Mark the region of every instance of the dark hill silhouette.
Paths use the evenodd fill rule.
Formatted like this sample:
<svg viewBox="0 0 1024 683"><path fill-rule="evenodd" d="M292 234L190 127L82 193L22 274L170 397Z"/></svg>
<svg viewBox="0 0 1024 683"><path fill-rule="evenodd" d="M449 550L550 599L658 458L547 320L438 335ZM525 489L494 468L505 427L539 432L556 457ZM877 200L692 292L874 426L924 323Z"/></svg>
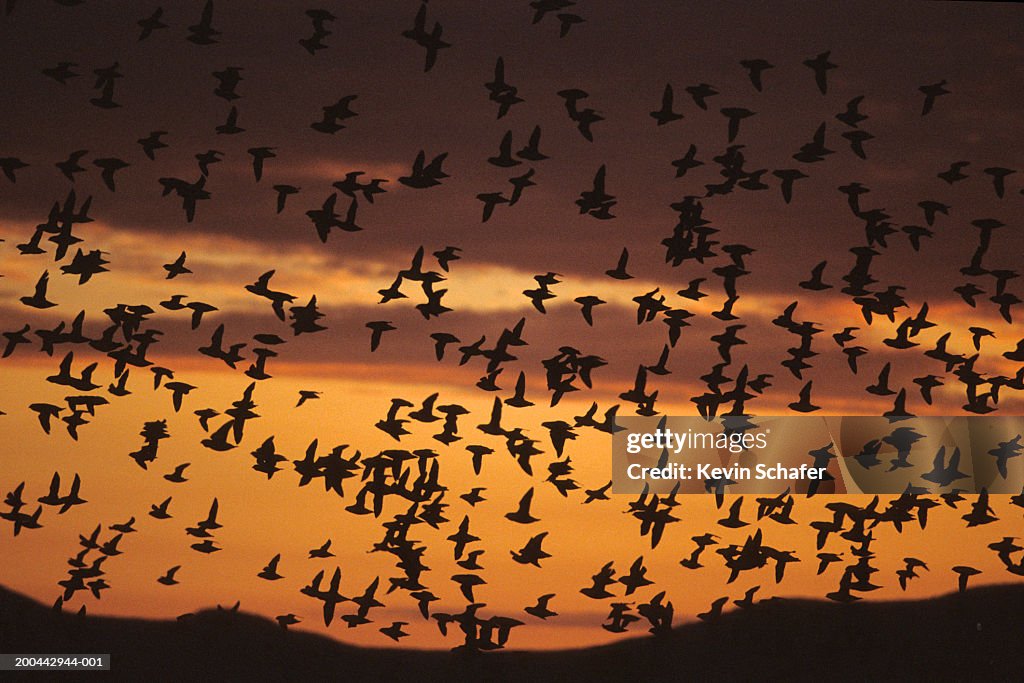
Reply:
<svg viewBox="0 0 1024 683"><path fill-rule="evenodd" d="M9 653L111 653L114 676L119 680L186 680L199 676L207 680L296 680L341 677L347 680L607 680L634 679L813 680L825 677L836 680L1014 680L1024 668L1024 651L1017 647L1022 629L1019 616L1024 610L1024 586L994 586L922 601L866 602L844 605L806 600L778 600L760 603L746 610L729 612L713 623L688 623L664 638L640 637L601 647L550 652L506 652L474 656L445 652L361 648L345 645L320 635L284 630L269 620L249 614L208 610L179 621L80 616L70 613L60 614L21 595L0 588L0 650Z"/></svg>

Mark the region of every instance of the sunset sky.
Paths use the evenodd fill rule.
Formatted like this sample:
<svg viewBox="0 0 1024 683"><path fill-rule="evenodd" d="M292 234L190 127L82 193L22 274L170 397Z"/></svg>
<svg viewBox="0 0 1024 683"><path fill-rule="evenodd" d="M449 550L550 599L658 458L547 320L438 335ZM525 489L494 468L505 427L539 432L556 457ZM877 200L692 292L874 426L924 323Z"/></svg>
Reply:
<svg viewBox="0 0 1024 683"><path fill-rule="evenodd" d="M760 597L824 597L840 581L842 562L818 577L813 521L831 519L827 496L797 500L792 527L764 520L765 542L800 557L776 586L770 565L727 584L728 571L711 546L697 572L678 566L706 531L740 545L759 525L727 530L711 497L683 496L661 544L653 551L622 495L583 506L583 490L601 488L611 477L611 438L584 426L566 447L580 489L563 498L545 478L556 455L543 424L622 404L640 365L656 364L669 330L660 320L638 325L635 298L657 289L667 305L694 313L667 361L672 374L647 377L661 415L694 415L704 376L720 358L710 336L743 324L727 375L771 373L771 387L746 405L753 415L785 415L808 379L821 415L880 415L894 403L864 391L891 362L890 387L907 389L907 410L920 415L964 415L965 387L941 362L923 356L948 331L948 352L972 356L972 327L987 329L974 369L985 377L1017 375L1023 363L1006 358L1024 334L997 310L994 277L962 275L980 239L975 219L999 219L983 264L994 271L1018 268L1024 241L1019 225L1024 174L1009 175L1000 199L985 168L1022 166L1024 23L1016 5L968 3L619 3L581 0L569 10L585 18L562 39L554 12L533 25L531 3L436 0L426 5L427 28L441 22L446 47L427 73L422 48L401 35L413 25L419 2L320 3L335 15L326 49L310 56L297 42L312 32L307 3L216 1L213 17L221 42L203 47L185 40L205 2L163 1L165 28L139 42L139 3L20 1L0 22L0 75L7 103L0 112L0 159L21 159L15 184L0 176L0 332L49 329L85 310L85 334L98 338L116 304L146 304L156 311L143 326L164 332L147 357L194 387L178 413L147 368L131 368L126 398L109 394L114 362L84 345L60 345L48 357L34 335L0 362L0 494L23 482L29 512L59 471L64 491L78 472L86 503L63 514L44 506L39 530L0 529L0 584L52 604L82 534L136 517L138 529L104 565L110 587L99 601L81 591L64 609L86 604L90 613L168 618L221 603L268 616L296 613L305 627L360 645L390 646L378 627L409 621L402 647L452 648L404 590L384 595L396 558L369 550L408 502L388 499L380 519L346 513L360 481L347 479L344 499L315 482L302 488L289 461L272 479L252 470L251 452L270 436L287 460L298 460L314 438L322 454L343 443L367 458L389 448L437 450L449 521L438 529L416 524L409 534L426 545L424 582L441 598L432 611L462 611L450 536L468 514L487 583L475 590L487 613L520 618L510 648L574 648L621 638L600 628L611 603L579 594L609 560L620 574L641 554L655 583L624 599L640 603L665 590L680 622L693 619L715 599L761 585ZM955 564L982 569L971 585L1013 581L987 544L1024 532L1024 510L994 495L997 523L966 529L970 501L932 509L927 528L877 526L874 600L932 596L956 590ZM752 246L731 323L711 316L725 303L722 278L711 271L731 261L726 253L672 267L662 244L678 220L670 205L723 180L713 159L729 145L723 107L749 108L735 143L770 188L701 199L716 242ZM860 208L885 210L895 230L872 263L873 292L899 284L908 306L867 325L858 305L840 290L866 232L837 187L853 182L869 187ZM239 447L220 453L204 448L195 410L229 408L244 392L258 332L285 338L252 395L257 407ZM72 441L59 417L46 435L28 404L63 404L75 391L47 382L68 350L75 351L73 373L96 361L95 394L108 399ZM324 627L319 603L298 592L318 571L337 568L347 597L382 578L372 625ZM387 180L372 204L358 199L358 232L333 231L322 244L305 212L319 209L347 172ZM413 306L426 300L414 281L402 287L408 297L379 305L380 294L423 246L423 270L442 271L431 253L452 245L462 250L437 286L452 311L426 321ZM442 423L413 423L399 443L374 427L398 396L417 405L437 391L438 403L465 406L455 444L432 440ZM90 223L74 225L79 242L56 264L52 252L23 256L18 249L73 188L79 204L91 195ZM503 422L538 440L533 478L520 470L500 439L479 432L495 397L510 398L521 370L532 408L505 407ZM605 359L592 382L551 408L542 363L567 346ZM298 336L245 287L272 269L272 288L293 294L297 306L315 297L326 331ZM499 392L478 389L487 362L477 357L460 366L458 348L486 336L488 347L525 317L522 345L498 378ZM198 179L196 153L219 150L193 222L187 222L178 196L161 196L160 178ZM820 326L803 380L779 364L800 340L771 322L796 300L795 319ZM515 153L537 125L546 159L503 169L489 163L507 130ZM184 529L204 518L215 496L219 502L218 554L196 554ZM597 220L574 205L603 165L615 219ZM533 168L535 185L482 224L479 193L510 192L509 179ZM417 190L401 184L421 149L428 159L447 152L441 185ZM863 95L866 161L853 155L836 114ZM573 87L590 93L579 105L600 112L592 143L579 134L558 92ZM132 461L145 422L165 419L170 435L147 471ZM109 269L82 285L61 270L78 248L103 250ZM500 119L486 89L498 57L522 101ZM223 323L226 343L247 343L237 370L196 352ZM901 351L883 343L927 302L931 326L913 339L921 346ZM333 136L310 129L325 107L351 94L354 116ZM95 107L94 71L119 63L114 110ZM538 568L514 563L509 552L544 530L549 558ZM922 200L949 204L915 252L901 227L925 225ZM832 335L850 325L866 351L854 376ZM177 294L218 307L192 331L188 312L158 305ZM823 122L830 155L820 164L792 159ZM542 316L522 293L548 272L560 274ZM823 96L804 62L827 50L834 64ZM648 113L659 108L667 82L683 119L659 127ZM217 97L215 71L240 67L237 101ZM535 525L516 525L504 517L533 486ZM996 416L1024 415L1021 391L1002 386ZM112 157L128 162L109 192L92 160ZM895 577L907 556L929 563L904 594ZM758 93L738 62L756 57L772 62ZM923 118L920 86L942 82L950 92ZM522 611L547 592L559 616L543 622ZM23 305L46 270L52 309ZM929 407L912 380L929 373L944 379ZM772 170L803 170L787 205ZM812 292L798 286L822 260L830 290ZM676 179L673 165L693 144L703 165ZM701 82L719 91L701 111L684 89ZM70 61L79 75L63 86L40 71ZM86 149L73 185L53 165ZM168 281L163 267L184 251L192 273ZM275 148L257 183L247 149ZM468 444L492 446L479 477L472 471ZM969 280L985 291L970 308L953 289ZM282 580L270 583L255 575L279 552ZM153 162L135 141L167 130ZM960 160L969 178L951 185L935 176ZM371 354L368 321L394 325ZM706 278L699 303L675 294L695 278ZM608 278L625 246L633 280ZM588 327L574 298L601 297ZM458 336L438 363L431 333ZM243 134L217 135L234 105ZM146 513L170 495L172 519L158 521ZM300 187L276 214L276 184ZM480 486L487 500L472 508L458 496ZM173 565L182 565L176 587L155 582ZM327 538L337 558L306 559ZM161 477L187 461L185 484ZM834 536L825 550L849 555L849 543ZM322 394L296 408L300 389ZM753 523L756 503L747 497L743 517ZM351 199L339 193L336 210L344 216ZM871 497L841 498L863 506Z"/></svg>

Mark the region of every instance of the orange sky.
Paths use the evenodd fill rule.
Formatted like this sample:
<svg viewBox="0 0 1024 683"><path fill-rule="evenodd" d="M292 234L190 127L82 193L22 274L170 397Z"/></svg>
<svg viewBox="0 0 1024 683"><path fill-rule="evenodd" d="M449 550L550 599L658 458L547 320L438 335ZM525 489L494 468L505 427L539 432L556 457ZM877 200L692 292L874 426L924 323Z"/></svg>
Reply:
<svg viewBox="0 0 1024 683"><path fill-rule="evenodd" d="M299 458L312 437L319 437L322 452L344 442L368 455L396 444L370 425L383 415L393 395L419 401L433 391L474 411L461 419L468 426L486 421L491 397L467 391L434 375L381 385L365 377L353 380L291 368L256 388L257 412L265 416L248 424L244 444L231 452L215 453L197 445L203 435L190 411L200 406L227 406L247 384L225 372L187 368L187 381L202 387L202 402L188 399L181 414L170 413L168 396L141 385L132 399L105 408L74 444L59 427L47 438L29 411L12 411L3 425L19 438L4 473L5 491L24 479L28 500L44 493L54 470L67 482L76 471L83 479L82 496L91 502L58 517L53 509L44 509L43 528L3 541L12 551L0 556L0 571L7 585L48 603L66 570L62 559L78 551L76 535L135 516L139 533L124 537L123 554L106 562L112 589L99 601L77 596L70 609L85 601L93 613L168 617L240 598L243 608L271 617L292 611L304 619L303 627L324 631L318 603L297 592L320 569L342 567L342 593L356 595L377 576L396 576L389 556L365 553L381 532L372 517L355 517L341 509L350 502L311 486L300 489L289 464L270 481L251 469L250 451L272 434L279 453ZM684 496L673 523L656 551L637 535L638 521L621 513L628 496L582 506L578 497L564 501L550 485L529 478L500 450L486 460L481 478L474 478L461 442L446 448L427 436L437 430L421 426L400 447L438 447L449 488L447 517L457 524L466 513L485 553L480 559L488 584L477 589L478 598L496 613L522 618L528 625L515 631L515 646L548 648L594 644L614 639L601 628L608 605L579 595L591 575L610 559L622 573L641 554L656 584L634 594L639 602L667 589L681 620L691 619L721 594L739 598L746 589L760 584L762 595L818 597L835 588L840 573L835 564L824 577L815 577L814 534L805 523L831 516L822 506L830 497L799 501L793 514L799 525L763 524L766 544L795 551L802 561L788 568L785 582L775 586L770 568L744 574L735 584L724 586L727 571L709 549L702 571L683 570L677 563L694 548L689 537L709 531L740 545L754 526L732 531L716 525L728 506L716 511L711 498ZM936 508L925 531L912 524L899 536L887 525L876 530L880 588L870 599L901 598L895 574L905 556L923 557L931 569L912 584L907 596L921 597L949 592L956 586L950 566L966 563L983 570L976 583L998 583L1011 579L985 545L1005 535L1020 534L1022 513L996 496L997 523L967 531L958 511ZM461 610L457 587L446 578L462 569L453 564L448 524L438 532L419 525L411 536L427 542L428 585L442 598L436 609ZM610 476L610 440L589 430L567 448L584 489L602 486ZM395 592L373 617L379 627L393 620L409 621L411 637L402 643L417 647L444 647L456 644L440 637L433 623L422 622L409 596ZM137 433L144 421L166 416L172 438L162 443L159 459L144 472L126 455L142 443ZM192 551L183 529L205 517L213 496L219 499L222 528L215 537L225 551L205 556ZM539 420L584 413L589 403L566 398L564 410L528 409L507 412L532 434L544 435ZM553 555L540 569L514 564L508 555L541 529L550 532L544 548ZM9 367L5 375L19 387L34 386L36 399L60 401L61 391L40 382L40 367ZM542 521L526 528L503 519L530 485L537 487L533 511ZM326 632L348 642L379 646L387 644L374 628L349 629L336 622ZM557 593L551 606L562 615L543 624L522 612L539 594ZM271 584L255 576L277 552L285 579ZM337 558L308 561L305 553L331 537ZM171 484L160 477L181 462L191 462L185 484ZM474 486L486 486L485 501L473 509L457 496ZM171 495L171 520L154 520L145 512ZM323 398L294 409L298 388L322 390ZM154 579L180 563L179 586L162 587ZM849 554L846 543L834 537L827 549ZM753 499L747 498L743 518L753 521ZM489 438L469 430L467 441L487 443ZM868 496L848 497L849 501L864 505ZM389 504L384 516L403 510Z"/></svg>

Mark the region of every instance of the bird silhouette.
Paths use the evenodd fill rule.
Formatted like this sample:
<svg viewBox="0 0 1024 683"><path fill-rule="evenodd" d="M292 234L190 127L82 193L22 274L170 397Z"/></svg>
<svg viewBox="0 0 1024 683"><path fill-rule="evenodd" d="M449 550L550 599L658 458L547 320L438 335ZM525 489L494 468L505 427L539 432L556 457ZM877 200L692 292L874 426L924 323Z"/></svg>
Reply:
<svg viewBox="0 0 1024 683"><path fill-rule="evenodd" d="M275 581L284 578L276 571L281 558L281 554L277 553L270 561L257 575L260 578L270 581Z"/></svg>
<svg viewBox="0 0 1024 683"><path fill-rule="evenodd" d="M186 274L192 274L192 271L184 265L186 258L186 253L182 251L175 261L163 265L163 269L167 272L166 279L172 279L178 276Z"/></svg>
<svg viewBox="0 0 1024 683"><path fill-rule="evenodd" d="M186 39L195 44L203 46L217 43L221 32L213 28L212 24L213 16L213 0L207 0L204 6L198 23L188 26L189 35Z"/></svg>
<svg viewBox="0 0 1024 683"><path fill-rule="evenodd" d="M176 578L177 572L181 569L181 565L175 565L166 571L165 574L157 579L158 583L168 586L176 585L180 583Z"/></svg>
<svg viewBox="0 0 1024 683"><path fill-rule="evenodd" d="M959 565L953 567L952 571L958 575L958 591L962 593L966 592L969 578L982 572L974 567Z"/></svg>
<svg viewBox="0 0 1024 683"><path fill-rule="evenodd" d="M751 83L758 92L763 91L763 86L762 75L765 71L774 67L774 65L763 59L745 59L740 61L740 65L746 70Z"/></svg>
<svg viewBox="0 0 1024 683"><path fill-rule="evenodd" d="M425 152L421 150L414 161L410 175L399 177L399 183L415 189L423 189L439 185L443 179L450 176L442 170L443 161L447 158L447 153L443 153L434 157L430 162L426 164Z"/></svg>
<svg viewBox="0 0 1024 683"><path fill-rule="evenodd" d="M427 3L423 2L420 7L414 20L413 28L403 31L401 35L406 38L413 41L425 50L424 72L429 72L435 64L440 50L452 45L441 40L443 29L440 23L435 22L433 28L428 32L426 28Z"/></svg>
<svg viewBox="0 0 1024 683"><path fill-rule="evenodd" d="M46 299L49 281L49 275L48 271L44 271L35 285L35 289L33 295L20 297L20 301L25 305L37 309L44 309L53 307L58 305Z"/></svg>
<svg viewBox="0 0 1024 683"><path fill-rule="evenodd" d="M729 107L720 109L720 113L728 119L728 142L731 143L735 140L739 133L740 127L740 123L745 119L755 115L755 112L749 110L741 107Z"/></svg>
<svg viewBox="0 0 1024 683"><path fill-rule="evenodd" d="M522 564L530 564L539 568L541 560L552 556L543 550L541 546L544 540L547 536L547 532L543 532L530 538L524 547L518 551L511 551L512 559L516 562Z"/></svg>
<svg viewBox="0 0 1024 683"><path fill-rule="evenodd" d="M394 641L399 642L401 638L406 637L410 634L402 630L402 627L408 625L407 622L395 621L389 626L380 628L379 631Z"/></svg>
<svg viewBox="0 0 1024 683"><path fill-rule="evenodd" d="M673 90L670 84L666 84L662 97L660 109L650 112L650 116L655 119L659 126L684 118L683 115L673 111L673 103L674 99Z"/></svg>
<svg viewBox="0 0 1024 683"><path fill-rule="evenodd" d="M945 89L946 80L942 80L937 83L919 87L918 89L925 97L921 115L924 116L931 112L938 97L943 95L950 94L951 91Z"/></svg>
<svg viewBox="0 0 1024 683"><path fill-rule="evenodd" d="M723 607L728 601L728 597L720 597L713 601L708 611L701 613L697 615L702 621L711 622L716 620L721 617Z"/></svg>
<svg viewBox="0 0 1024 683"><path fill-rule="evenodd" d="M43 74L55 80L61 84L66 85L70 79L80 76L80 74L74 72L72 68L79 65L73 62L58 62L56 66L42 69Z"/></svg>
<svg viewBox="0 0 1024 683"><path fill-rule="evenodd" d="M827 75L830 70L837 68L837 65L833 64L829 61L830 51L826 51L811 59L804 60L803 64L814 71L816 84L822 95L827 94Z"/></svg>
<svg viewBox="0 0 1024 683"><path fill-rule="evenodd" d="M301 620L293 613L287 613L289 614L275 616L275 619L282 629L286 630L289 626L301 623Z"/></svg>
<svg viewBox="0 0 1024 683"><path fill-rule="evenodd" d="M629 257L629 253L627 248L624 247L617 264L615 268L606 271L606 275L614 279L621 280L631 279L634 277L626 272Z"/></svg>
<svg viewBox="0 0 1024 683"><path fill-rule="evenodd" d="M551 610L549 606L550 602L556 595L550 593L539 596L535 605L524 608L524 612L541 619L545 620L550 617L558 616L558 613Z"/></svg>
<svg viewBox="0 0 1024 683"><path fill-rule="evenodd" d="M164 479L173 483L183 483L188 481L184 476L184 472L187 467L189 467L190 463L184 463L175 467L171 473L164 475Z"/></svg>
<svg viewBox="0 0 1024 683"><path fill-rule="evenodd" d="M533 517L530 511L534 493L533 487L530 487L522 497L516 510L505 515L505 517L511 521L521 524L530 524L539 521L539 518Z"/></svg>
<svg viewBox="0 0 1024 683"><path fill-rule="evenodd" d="M811 389L813 385L813 381L808 381L802 388L799 393L799 400L789 404L789 408L797 412L806 413L813 412L821 408L815 405L811 401Z"/></svg>

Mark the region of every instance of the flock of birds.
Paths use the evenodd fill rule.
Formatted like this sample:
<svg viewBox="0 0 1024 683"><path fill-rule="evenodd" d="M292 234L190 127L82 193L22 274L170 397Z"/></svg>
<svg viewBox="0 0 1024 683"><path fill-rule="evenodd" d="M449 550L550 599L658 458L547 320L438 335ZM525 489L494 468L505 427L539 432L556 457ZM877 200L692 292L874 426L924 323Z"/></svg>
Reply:
<svg viewBox="0 0 1024 683"><path fill-rule="evenodd" d="M393 556L395 572L354 596L342 594L341 569L319 568L300 594L319 603L326 626L340 620L351 629L372 623L373 611L407 598L444 633L457 626L466 650L502 649L522 620L556 618L554 593L543 593L517 616L488 615L474 590L485 583L471 515L487 488L451 491L443 475L445 461L466 452L478 477L486 459L502 447L534 483L505 517L512 525L538 524L530 508L536 488L549 483L568 504L612 504L611 483L589 489L577 482L566 445L588 429L610 436L621 405L597 406L569 421L554 418L543 423L553 457L536 466L549 447L510 420L509 411L529 408L526 370L515 367L517 347L527 346L527 317L491 336L468 340L438 329L428 340L439 363L477 364L482 373L477 389L496 393L491 413L462 448L451 446L467 437L468 408L442 400L440 391L416 402L399 396L374 426L397 444L370 456L348 446L324 448L315 437L300 458L278 453L272 435L251 450L252 469L268 478L289 470L299 487L316 484L344 499L347 513L380 519L381 537L369 550ZM61 360L46 381L67 389L63 404L30 402L44 433L61 427L73 440L111 403L141 390L140 373L165 395L173 412L191 409L206 435L200 445L217 453L240 448L256 413L258 389L291 337L325 331L327 322L315 294L306 300L274 287L270 270L244 289L265 302L282 328L240 339L216 319L218 307L180 293L154 304L122 303L99 312L82 311L48 328L26 324L4 331L3 360L36 351ZM738 140L754 111L736 106L720 108L725 150L699 150L696 144L672 163L677 179L706 164L715 166L721 179L672 204L678 220L661 243L668 266L711 263L716 283L699 277L677 292L679 303L725 292L724 306L710 314L725 327L709 339L721 359L700 378L705 390L689 400L704 417L745 416L772 385L772 374L738 364L732 349L749 343L735 308L754 246L725 241L706 213L719 196L777 188L787 205L799 195L799 182L832 155L832 123L821 123L807 142L780 168L755 168ZM803 521L793 494L756 498L756 521L744 517L744 497L730 496L727 481L708 486L720 508L732 497L718 530L723 535L751 525L757 529L732 543L709 531L691 538L695 545L679 563L687 571L700 570L710 547L733 580L766 567L780 584L790 563L809 559L768 543L770 525L803 525L817 537L818 575L833 573L838 586L826 597L846 603L878 588L873 544L882 528L901 533L914 522L925 529L931 508L955 510L970 528L997 520L988 491L966 497L939 473L887 502L874 498L862 506L837 498L825 504L825 519ZM983 415L997 409L1001 392L1024 390L1024 365L1008 376L982 368L981 342L995 332L978 326L968 328L974 353L953 351L951 329L920 354L919 334L935 325L924 302L912 315L902 285L879 282L872 268L900 234L917 250L925 250L938 221L950 221L954 208L936 198L919 201L922 225L898 225L885 209L870 204L869 187L853 181L839 188L864 230L864 241L849 246L853 267L834 278L826 277L828 261L821 261L799 286L808 296L835 288L862 313L867 327L882 317L897 327L884 344L933 369L912 381L925 404L932 404L934 389L955 381L963 386L963 411ZM77 228L91 222L92 199L70 189L15 249L20 257L51 261L83 287L108 271L105 251L87 246ZM252 380L230 406L185 408L203 392L154 360L164 334L150 323L155 316L178 316L211 337L198 351ZM633 593L653 585L642 555L624 569L609 560L579 592L610 607L604 629L620 634L644 619L655 636L671 632L676 614L666 589L639 603ZM637 325L662 321L666 339L656 362L638 364L635 383L619 396L641 416L659 415L654 379L668 374L674 348L695 315L657 289L635 296ZM993 217L970 218L978 242L953 290L971 308L990 304L1008 324L1021 300L1009 289L1018 272L989 266L993 238L1005 224ZM464 250L450 245L429 254L422 246L379 296L381 305L421 295L414 308L428 321L450 312L442 282ZM333 184L335 191L306 211L313 239L325 244L335 231L360 232L359 214L387 194L389 181L354 170ZM83 592L99 598L108 588L104 563L121 553L120 541L136 531L136 517L83 533L61 588L56 608ZM500 168L522 167L503 190L478 193L484 223L523 200L545 155L538 125L520 149L506 132L487 163ZM55 472L48 491L38 497L21 483L6 494L1 515L15 535L42 527L44 506L61 516L84 504L82 479ZM804 384L788 408L800 413L816 412L810 361L826 350L813 344L825 326L798 318L795 300L773 322L795 341L781 367ZM453 531L446 537L461 572L449 577L465 600L463 611L436 611L425 562L427 547L412 534L418 524ZM549 408L569 393L587 390L607 360L565 344L542 363ZM159 191L180 201L187 223L214 197L212 177L224 153L211 149L197 153L194 177L161 177ZM224 37L211 0L190 25L165 24L162 8L138 21L140 42L177 32L197 46L214 46ZM444 9L423 2L402 36L424 52L424 72L443 65L450 38L436 18ZM678 496L643 493L625 509L655 550L684 502ZM139 163L77 150L54 165L72 185L81 173L97 172L112 194L120 176ZM447 153L422 150L397 182L419 193L444 183ZM600 137L601 112L587 105L589 93L573 87L557 92L571 124L589 143ZM863 129L865 96L856 96L835 117L852 154L866 159L872 135ZM586 28L572 0L532 0L532 23L558 20L561 39ZM604 164L575 202L580 213L602 221L616 218ZM242 68L214 70L214 94L231 105L217 135L244 135L236 104ZM499 55L485 90L501 119L524 100ZM144 423L139 448L128 454L144 471L153 466L170 434L166 418ZM866 393L893 401L886 416L911 416L911 386L890 386L891 363L886 363ZM218 553L218 499L213 499L207 517L184 529L198 554ZM94 107L117 109L122 64L93 69ZM296 40L312 56L327 48L337 17L323 8L306 11L313 33ZM333 136L355 115L356 94L325 105L311 129ZM828 50L806 60L808 96L827 95L835 65ZM546 271L522 294L542 317L564 276ZM830 335L855 376L869 348L855 343L858 327L846 327ZM1024 576L1024 549L1008 536L989 545L1009 574ZM542 530L510 554L515 563L542 569L548 532ZM50 267L44 266L33 290L20 297L20 305L38 312L60 306L49 298ZM674 124L685 117L669 83L650 115L657 127ZM952 91L941 81L920 86L920 116L929 116ZM0 170L11 184L35 173L40 161L0 157ZM771 88L768 60L739 61L756 93ZM136 141L148 163L156 163L169 132L158 129ZM369 350L376 351L398 328L388 320L367 321ZM274 146L248 149L256 184L274 163ZM719 90L704 82L685 88L695 107L708 112ZM984 167L995 197L1005 198L1013 168ZM64 61L41 72L63 86L81 75L78 64ZM192 274L185 251L155 275L173 281ZM929 564L909 556L895 578L904 590ZM277 213L287 212L301 188L283 183L273 185ZM432 444L409 444L410 423L439 424ZM598 325L599 296L575 298L586 324ZM957 161L937 176L950 185L966 180L969 161ZM999 448L1000 472L1023 451L1019 435ZM608 278L629 281L629 249L624 247ZM147 512L162 523L174 518L169 496ZM905 432L901 456L932 460ZM280 579L278 553L257 575L270 583ZM962 591L978 569L964 565L951 568ZM378 630L396 642L408 634L397 620ZM311 562L334 557L329 540L308 552ZM153 579L168 587L178 584L179 563ZM187 462L162 476L174 485L187 482ZM699 618L719 618L730 599L721 596ZM1023 340L1001 356L1011 363L1024 364ZM498 394L505 370L517 378L510 395ZM295 407L320 398L320 391L303 389ZM1007 500L1004 514L1024 505L1024 492ZM752 606L758 587L733 602L740 608ZM109 385L96 379L101 363L113 373ZM284 628L300 621L291 613L276 617ZM879 463L863 452L857 461L864 468ZM453 514L448 509L465 504L471 512Z"/></svg>

